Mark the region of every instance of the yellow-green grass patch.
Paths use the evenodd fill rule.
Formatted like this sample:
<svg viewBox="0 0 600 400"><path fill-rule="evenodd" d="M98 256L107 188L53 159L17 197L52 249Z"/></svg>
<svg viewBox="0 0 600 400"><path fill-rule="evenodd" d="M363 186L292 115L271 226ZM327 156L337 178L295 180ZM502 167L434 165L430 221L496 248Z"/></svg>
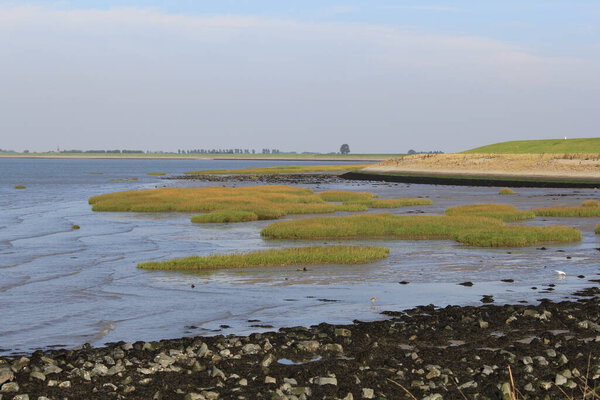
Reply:
<svg viewBox="0 0 600 400"><path fill-rule="evenodd" d="M276 222L264 228L261 232L262 237L271 239L327 240L378 239L429 240L451 239L462 243L484 247L517 247L535 245L542 243L569 242L581 240L581 232L573 228L560 226L540 227L516 226L507 226L500 219L477 216L398 216L388 213L368 214L339 217L322 217Z"/></svg>
<svg viewBox="0 0 600 400"><path fill-rule="evenodd" d="M301 173L324 172L337 172L353 170L364 168L372 164L348 164L346 165L328 165L306 166L280 166L256 168L221 170L210 170L186 172L186 174L195 175L236 175L249 174L253 175L274 174L292 174Z"/></svg>
<svg viewBox="0 0 600 400"><path fill-rule="evenodd" d="M581 206L584 207L600 207L600 202L599 200L591 199L590 200L586 200L582 202Z"/></svg>
<svg viewBox="0 0 600 400"><path fill-rule="evenodd" d="M258 215L255 213L250 211L228 210L222 210L220 211L216 211L206 214L199 215L191 217L191 222L196 223L221 223L244 222L255 221L259 219Z"/></svg>
<svg viewBox="0 0 600 400"><path fill-rule="evenodd" d="M600 207L586 206L555 206L553 207L548 207L535 209L531 210L538 216L555 217L600 217Z"/></svg>
<svg viewBox="0 0 600 400"><path fill-rule="evenodd" d="M368 192L356 192L340 190L331 190L329 191L321 192L318 194L322 200L326 201L335 202L345 202L352 201L369 200L373 198L373 194Z"/></svg>
<svg viewBox="0 0 600 400"><path fill-rule="evenodd" d="M23 185L16 185L15 184L14 189L24 189L27 187Z"/></svg>
<svg viewBox="0 0 600 400"><path fill-rule="evenodd" d="M164 172L150 172L148 173L147 174L147 175L160 176L166 175L166 173Z"/></svg>
<svg viewBox="0 0 600 400"><path fill-rule="evenodd" d="M515 191L510 188L501 188L499 192L500 195L511 195L516 194Z"/></svg>
<svg viewBox="0 0 600 400"><path fill-rule="evenodd" d="M597 224L595 228L595 232L596 234L600 234L600 224Z"/></svg>
<svg viewBox="0 0 600 400"><path fill-rule="evenodd" d="M138 268L156 270L175 270L198 271L225 268L295 266L314 265L339 264L362 264L371 263L386 258L389 254L389 249L382 247L360 246L314 246L310 247L298 247L277 249L238 254L203 256L194 256L159 262L147 262L138 264Z"/></svg>
<svg viewBox="0 0 600 400"><path fill-rule="evenodd" d="M408 206L423 205L431 205L432 203L431 199L411 198L400 198L396 199L358 200L344 202L344 204L349 205L363 205L369 208L396 208Z"/></svg>
<svg viewBox="0 0 600 400"><path fill-rule="evenodd" d="M537 215L531 211L522 211L513 206L508 204L488 203L478 204L464 205L448 208L445 212L446 215L451 216L473 216L488 217L500 219L506 222L511 222L532 219Z"/></svg>
<svg viewBox="0 0 600 400"><path fill-rule="evenodd" d="M80 229L80 226L76 224L73 224L71 227L71 229L76 230Z"/></svg>
<svg viewBox="0 0 600 400"><path fill-rule="evenodd" d="M580 241L582 237L581 232L575 228L564 226L530 227L532 226L513 226L504 226L487 229L468 230L463 232L458 232L454 235L453 239L461 243L481 247L522 247L550 243L563 243Z"/></svg>
<svg viewBox="0 0 600 400"><path fill-rule="evenodd" d="M149 212L189 212L212 213L193 217L193 222L235 222L255 219L249 213L255 214L258 220L277 219L289 214L315 214L339 212L358 212L368 210L369 206L378 207L390 207L429 202L425 199L408 199L370 200L366 204L361 202L374 196L369 192L332 191L315 194L311 189L279 185L266 185L264 186L249 186L236 188L224 187L189 188L166 188L117 192L92 197L88 200L94 211ZM351 199L341 204L336 201Z"/></svg>
<svg viewBox="0 0 600 400"><path fill-rule="evenodd" d="M455 232L471 229L487 228L491 226L502 226L503 222L497 219L482 217L463 216L459 217L439 216L397 216L390 213L376 213L338 217L323 217L307 218L299 220L281 221L270 224L261 231L262 237L273 239L364 239L451 239Z"/></svg>

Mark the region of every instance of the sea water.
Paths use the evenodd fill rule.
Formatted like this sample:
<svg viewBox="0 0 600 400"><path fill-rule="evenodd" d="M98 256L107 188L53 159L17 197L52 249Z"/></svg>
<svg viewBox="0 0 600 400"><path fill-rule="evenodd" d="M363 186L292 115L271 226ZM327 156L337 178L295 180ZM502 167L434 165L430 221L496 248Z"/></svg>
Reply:
<svg viewBox="0 0 600 400"><path fill-rule="evenodd" d="M232 182L221 183L166 179L146 173L163 171L172 177L193 170L241 168L298 164L327 164L323 162L200 160L30 159L0 159L0 354L27 353L39 348L72 347L88 342L94 345L117 341L154 340L202 334L245 334L288 326L380 319L383 310L399 310L423 304L478 304L483 295L493 295L496 302L535 301L541 298L564 299L577 289L591 285L588 279L599 279L600 238L592 232L599 219L541 218L525 223L530 225L567 224L583 230L583 241L573 244L540 246L516 249L489 249L464 246L451 241L379 241L374 244L390 247L390 258L368 265L308 267L306 272L295 267L230 270L196 273L138 270L136 263L187 256L248 251L284 246L331 245L337 241L300 242L266 241L259 236L260 229L271 222L263 221L234 224L191 224L189 213L93 213L86 200L91 196L120 190L225 185L240 185ZM598 189L517 189L518 195L498 196L498 188L442 186L371 182L344 181L306 186L316 190L342 189L374 192L383 198L424 196L433 200L434 204L388 210L399 215L440 214L449 206L487 202L507 202L523 209L549 205L577 204L586 199L600 197ZM567 271L566 279L560 279L553 270ZM475 283L471 288L457 285L465 280ZM15 185L25 185L27 189L15 190ZM373 244L357 240L354 244Z"/></svg>

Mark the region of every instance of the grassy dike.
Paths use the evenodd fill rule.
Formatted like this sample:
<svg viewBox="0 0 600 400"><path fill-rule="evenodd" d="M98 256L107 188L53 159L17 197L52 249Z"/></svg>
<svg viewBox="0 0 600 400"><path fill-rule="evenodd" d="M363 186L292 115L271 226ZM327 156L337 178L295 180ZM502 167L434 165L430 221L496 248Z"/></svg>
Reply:
<svg viewBox="0 0 600 400"><path fill-rule="evenodd" d="M573 154L596 153L600 153L600 138L575 138L571 139L556 139L534 140L508 141L484 146L462 152L467 154L471 153L482 154L530 154L553 153L569 153Z"/></svg>
<svg viewBox="0 0 600 400"><path fill-rule="evenodd" d="M519 247L550 243L559 243L579 241L582 237L581 231L573 228L564 226L539 227L519 226L507 226L499 219L477 216L398 216L387 213L369 214L340 217L320 217L297 220L276 222L264 228L260 233L265 239L325 240L344 239L348 240L379 239L428 240L450 239L469 245L484 247Z"/></svg>
<svg viewBox="0 0 600 400"><path fill-rule="evenodd" d="M174 270L197 271L225 268L296 266L335 264L364 264L374 262L386 258L389 254L389 249L382 247L358 246L316 246L314 247L303 247L285 248L238 254L203 256L194 256L159 262L147 262L139 264L137 268L153 270Z"/></svg>

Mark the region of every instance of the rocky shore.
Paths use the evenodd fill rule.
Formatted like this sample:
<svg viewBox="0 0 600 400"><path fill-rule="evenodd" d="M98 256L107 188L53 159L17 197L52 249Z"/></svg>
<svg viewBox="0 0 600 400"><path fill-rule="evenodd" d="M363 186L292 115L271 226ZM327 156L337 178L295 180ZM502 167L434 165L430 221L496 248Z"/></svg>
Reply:
<svg viewBox="0 0 600 400"><path fill-rule="evenodd" d="M295 327L243 337L234 336L192 337L156 342L114 343L98 349L85 345L80 349L37 351L28 357L0 358L0 400L55 399L134 399L155 400L274 399L278 400L317 399L572 399L600 399L600 288L593 287L574 294L574 300L556 303L541 299L539 305L498 305L434 307L430 305L399 312L385 312L387 320L372 322L359 322L347 326L323 324L309 328Z"/></svg>

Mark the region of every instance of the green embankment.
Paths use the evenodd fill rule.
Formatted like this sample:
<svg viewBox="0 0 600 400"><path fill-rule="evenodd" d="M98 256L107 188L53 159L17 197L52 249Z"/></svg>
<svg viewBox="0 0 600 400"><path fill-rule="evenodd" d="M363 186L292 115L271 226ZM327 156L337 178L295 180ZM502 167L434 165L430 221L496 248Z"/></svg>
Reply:
<svg viewBox="0 0 600 400"><path fill-rule="evenodd" d="M534 140L509 141L483 146L465 151L462 153L477 153L481 154L486 153L523 154L558 153L574 153L578 154L593 153L600 153L600 138L576 138L574 139L556 139Z"/></svg>
<svg viewBox="0 0 600 400"><path fill-rule="evenodd" d="M306 247L285 248L239 254L203 256L194 256L159 262L147 262L139 264L137 268L157 270L180 270L197 271L221 268L266 267L293 266L337 264L364 264L374 262L386 258L389 254L389 249L382 247L360 246L312 246Z"/></svg>

